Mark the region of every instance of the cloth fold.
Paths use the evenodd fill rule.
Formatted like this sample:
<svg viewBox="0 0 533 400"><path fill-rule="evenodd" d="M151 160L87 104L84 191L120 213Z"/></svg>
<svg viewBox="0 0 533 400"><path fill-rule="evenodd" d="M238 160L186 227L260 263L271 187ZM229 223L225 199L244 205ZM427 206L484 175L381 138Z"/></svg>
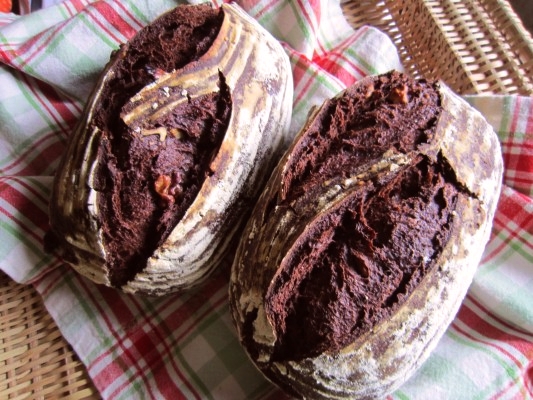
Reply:
<svg viewBox="0 0 533 400"><path fill-rule="evenodd" d="M0 212L0 268L17 282L34 285L61 331L82 360L103 398L188 398L241 399L282 398L282 394L256 371L238 342L230 316L227 299L228 264L203 286L184 293L155 299L129 296L88 281L42 250L43 237L48 227L47 207L53 176L62 152L96 80L112 51L161 13L177 5L178 1L69 0L23 17L0 13ZM466 98L488 118L500 137L505 164L504 188L496 216L492 236L472 286L458 314L433 354L412 379L390 396L395 399L533 398L533 295L531 290L533 279L533 100L523 96L467 96ZM292 133L301 127L310 109L364 76L401 68L396 48L387 36L369 25L354 30L346 23L339 3L325 0L309 2L242 0L239 4L281 41L291 60L295 88Z"/></svg>

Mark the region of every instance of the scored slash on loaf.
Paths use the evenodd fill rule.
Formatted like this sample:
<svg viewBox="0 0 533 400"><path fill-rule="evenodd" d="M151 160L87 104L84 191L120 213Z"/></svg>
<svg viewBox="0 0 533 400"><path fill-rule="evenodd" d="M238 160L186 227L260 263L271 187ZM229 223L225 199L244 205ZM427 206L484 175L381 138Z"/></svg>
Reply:
<svg viewBox="0 0 533 400"><path fill-rule="evenodd" d="M176 7L143 29L113 54L87 104L80 122L72 136L55 178L50 207L51 231L47 239L49 249L54 250L78 271L96 282L119 288L127 292L161 295L193 286L203 281L217 267L249 212L268 175L286 144L292 106L292 76L288 58L279 42L237 6L224 4L218 10L206 5Z"/></svg>

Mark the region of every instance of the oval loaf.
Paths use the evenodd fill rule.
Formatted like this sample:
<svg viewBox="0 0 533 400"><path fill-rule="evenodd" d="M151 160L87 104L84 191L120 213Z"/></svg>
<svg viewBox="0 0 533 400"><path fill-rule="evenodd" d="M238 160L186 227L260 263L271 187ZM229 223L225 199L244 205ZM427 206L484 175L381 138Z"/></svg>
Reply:
<svg viewBox="0 0 533 400"><path fill-rule="evenodd" d="M294 397L316 399L369 399L382 398L406 381L428 356L454 317L470 284L489 237L502 180L502 158L497 135L480 114L442 83L412 79L396 71L386 74L365 78L315 109L271 176L247 224L232 267L230 287L230 306L239 337L249 356L266 377Z"/></svg>
<svg viewBox="0 0 533 400"><path fill-rule="evenodd" d="M218 265L249 212L275 163L286 146L292 106L292 75L288 58L280 43L236 5L223 4L218 10L207 5L176 7L145 27L113 54L87 104L80 122L70 140L55 179L50 207L51 233L48 240L49 248L54 249L80 273L99 283L119 288L127 292L159 295L187 288L202 282Z"/></svg>

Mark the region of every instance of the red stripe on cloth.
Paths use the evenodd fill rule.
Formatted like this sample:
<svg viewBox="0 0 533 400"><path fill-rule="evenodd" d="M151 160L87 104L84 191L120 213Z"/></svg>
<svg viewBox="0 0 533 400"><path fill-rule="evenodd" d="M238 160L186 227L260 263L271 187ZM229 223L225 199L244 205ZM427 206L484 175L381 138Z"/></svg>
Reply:
<svg viewBox="0 0 533 400"><path fill-rule="evenodd" d="M31 276L29 280L25 281L25 283L30 284L34 286L38 286L40 282L52 272L59 269L60 267L64 266L63 262L57 259L50 262L51 263L42 267L35 275Z"/></svg>
<svg viewBox="0 0 533 400"><path fill-rule="evenodd" d="M113 3L115 4L122 10L120 15L120 20L124 22L122 23L126 25L131 29L128 29L130 35L133 36L138 30L142 28L145 24L140 20L125 6L123 2L119 2L117 3ZM121 17L121 15L127 16L132 22L132 23L125 21L126 20Z"/></svg>
<svg viewBox="0 0 533 400"><path fill-rule="evenodd" d="M134 36L138 29L129 24L115 9L105 2L97 2L93 8L87 8L87 15L91 18L94 23L102 29L104 35L113 40L117 45L124 42ZM119 37L114 30L118 31L124 37ZM107 22L107 24L103 22L103 20ZM114 4L120 4L118 2Z"/></svg>
<svg viewBox="0 0 533 400"><path fill-rule="evenodd" d="M11 163L0 169L0 173L5 175L36 176L41 175L54 162L61 156L65 148L64 142L58 140L56 131L41 136L36 140L31 143L31 145L25 148L23 153L19 154Z"/></svg>
<svg viewBox="0 0 533 400"><path fill-rule="evenodd" d="M504 398L507 400L524 400L524 394L522 390L521 392L523 393L517 393L513 396L507 393L512 389L516 389L516 384L517 383L512 380L508 380L505 386L501 387L499 393L494 394L488 399L493 400L495 400ZM513 397L508 397L511 396Z"/></svg>
<svg viewBox="0 0 533 400"><path fill-rule="evenodd" d="M507 223L515 220L515 216L522 213L525 205L530 199L524 195L511 189L503 190L500 197L497 210L500 212L496 214L500 214L502 223ZM525 221L517 220L516 221L518 226L523 225Z"/></svg>
<svg viewBox="0 0 533 400"><path fill-rule="evenodd" d="M146 364L143 369L135 362L137 371L150 371L153 375L158 391L168 392L172 393L173 398L186 398L179 388L178 383L169 377L168 365L163 358L164 354L172 354L171 348L180 346L178 341L196 329L197 324L193 323L173 340L168 342L168 333L174 331L170 323L174 321L181 325L185 320L181 318L176 318L176 313L172 312L170 319L163 321L164 329L151 323L152 315L148 315L143 321L138 322L138 328L147 326L151 328L146 332L141 328L129 333L123 338L115 338L121 349L123 354L113 362L121 360L129 366L132 360L142 360ZM191 393L197 400L202 398L179 368L175 361L169 358L171 368ZM212 313L213 309L226 302L226 298L222 298L200 314L191 313L190 318L196 322L201 320ZM132 382L126 382L118 388L111 394L111 398L117 396ZM190 302L188 301L179 308L190 308ZM131 341L132 346L128 347L124 345L125 340ZM154 351L158 346L164 346L164 351ZM169 300L168 308L173 306L174 299ZM147 381L146 374L140 374L141 379ZM203 296L201 306L205 304L205 296ZM165 309L161 306L157 309Z"/></svg>
<svg viewBox="0 0 533 400"><path fill-rule="evenodd" d="M498 393L493 394L490 398L490 400L495 400L504 398L506 399L519 400L523 400L527 398L533 398L533 361L529 363L529 367L526 368L521 375L521 377L523 385L519 384L514 380L508 380L505 386L501 387ZM508 393L512 390L517 391L514 395Z"/></svg>
<svg viewBox="0 0 533 400"><path fill-rule="evenodd" d="M206 304L206 299L211 298L211 294L220 291L225 285L225 281L219 277L213 277L213 278L204 283L200 291L196 291L192 296L188 298L186 302L179 307L173 310L171 318L167 318L165 321L166 328L172 332L182 332L175 338L181 339L194 329L194 323L188 328L183 328L183 321L187 321L192 318L197 318L195 314Z"/></svg>
<svg viewBox="0 0 533 400"><path fill-rule="evenodd" d="M195 315L198 309L205 305L206 293L212 293L215 287L212 282L206 286L204 295L194 296L179 306L164 323L165 330L157 333L157 329L150 331L151 339L147 339L147 333L141 330L133 331L126 330L125 337L113 327L110 319L106 313L112 311L118 321L118 326L124 326L133 321L136 327L142 327L151 319L152 315L145 315L143 319L139 321L134 318L130 307L124 303L122 298L113 293L102 296L109 305L109 310L103 310L97 303L96 299L92 296L92 300L98 308L110 333L115 339L115 343L88 366L89 370L93 369L95 365L103 361L108 357L114 357L110 363L127 366L130 371L133 366L138 373L137 379L147 380L146 372L158 367L163 361L160 354L152 354L155 358L145 356L146 348L155 348L167 334L180 328L184 321L191 320L200 320L212 312L212 308L199 315ZM92 378L99 387L106 388L125 372L114 368L99 368L103 371ZM201 397L174 362L172 366L176 374L194 397L200 399ZM175 342L195 329L196 324L192 324L176 338ZM131 382L126 382L111 393L111 398L119 394ZM170 303L175 302L175 297L170 297L167 304L159 307L176 307ZM139 365L139 355L143 357L142 360L148 365L144 368ZM167 352L173 346L173 342L165 345ZM175 391L180 391L176 382L172 382ZM126 346L126 341L132 342L132 347ZM159 382L163 387L170 382ZM159 338L156 342L150 341L155 337ZM223 297L219 302L223 302L227 299ZM215 284L216 285L223 285L223 281Z"/></svg>
<svg viewBox="0 0 533 400"><path fill-rule="evenodd" d="M252 15L255 19L258 19L271 10L271 8L279 3L279 0L272 0L262 6L262 8ZM251 0L253 1L241 1L240 3L244 9L248 12L253 8L257 6L258 2L259 1L255 1ZM229 4L232 0L226 0Z"/></svg>
<svg viewBox="0 0 533 400"><path fill-rule="evenodd" d="M298 57L295 65L293 69L294 83L294 87L298 89L298 93L296 95L294 99L294 104L298 103L308 94L308 90L310 86L314 83L316 83L315 79L319 73L315 69L311 69L313 65L306 57L296 53L293 53ZM299 87L302 82L305 76L307 80L303 86L304 87Z"/></svg>
<svg viewBox="0 0 533 400"><path fill-rule="evenodd" d="M470 308L467 303L463 303L456 317L456 319L452 324L455 329L471 340L497 351L501 355L505 357L516 366L519 370L523 370L527 366L510 351L501 344L504 343L512 348L529 360L533 357L533 343L519 336L511 329L503 329L496 326ZM477 337L458 326L457 320L461 321L470 329L478 333L481 337ZM492 318L494 314L486 313Z"/></svg>
<svg viewBox="0 0 533 400"><path fill-rule="evenodd" d="M173 379L169 374L167 369L164 367L167 365L160 362L159 364L163 366L163 368L157 368L154 372L154 376L158 389L158 391L162 394L164 399L187 400L187 397L178 390L175 383ZM157 358L161 360L162 356Z"/></svg>
<svg viewBox="0 0 533 400"><path fill-rule="evenodd" d="M79 278L80 285L85 291L85 298L89 299L91 303L96 309L98 315L102 318L109 337L115 338L115 343L105 351L94 361L88 367L89 373L97 361L102 362L107 358L111 359L98 374L92 374L95 385L103 392L118 380L124 379L124 383L118 386L113 393L109 394L107 398L111 399L119 395L122 390L131 385L133 379L139 379L148 382L147 371L139 363L144 359L132 354L129 348L125 343L127 340L132 342L136 339L129 334L124 338L118 340L121 334L116 330L115 325L107 314L111 310L115 315L119 315L121 320L127 319L130 321L135 321L135 317L125 302L117 293L113 293L114 290L98 286L97 287L100 299L104 299L110 306L105 310L101 305L100 300L96 298L92 290L88 288L87 283L83 279ZM125 377L126 370L134 376L131 378ZM123 323L117 323L116 326L122 327ZM151 398L154 398L153 394L148 391ZM149 384L145 386L149 389Z"/></svg>
<svg viewBox="0 0 533 400"><path fill-rule="evenodd" d="M514 109L512 115L511 123L509 128L509 132L517 132L517 130L518 122L522 120L522 116L520 112L521 108L522 99L518 96L516 98L516 102L514 105Z"/></svg>
<svg viewBox="0 0 533 400"><path fill-rule="evenodd" d="M10 48L6 49L4 49L4 45L0 45L0 61L1 61L6 64L10 65L10 60L12 60L12 58L16 57L16 54L14 50Z"/></svg>
<svg viewBox="0 0 533 400"><path fill-rule="evenodd" d="M36 289L44 300L47 298L52 290L54 290L57 285L57 282L62 281L66 270L70 269L70 266L66 264L58 258L52 258L49 264L44 268L42 268L40 273L31 279L28 283L34 285ZM57 274L57 279L55 279L53 274ZM53 279L47 279L51 277Z"/></svg>
<svg viewBox="0 0 533 400"><path fill-rule="evenodd" d="M73 102L62 94L53 86L43 81L35 79L35 85L29 85L31 90L42 105L50 114L52 118L65 134L69 134L77 122L82 109L77 103Z"/></svg>
<svg viewBox="0 0 533 400"><path fill-rule="evenodd" d="M479 339L458 326L457 322L453 322L451 326L455 331L464 337L474 342L481 344L485 348L490 348L497 351L501 355L512 362L518 369L522 368L522 364L511 354L500 345L496 344L502 342L502 338L486 340ZM469 325L469 328L479 333L482 330ZM463 308L467 307L462 306L460 312L461 315ZM507 387L502 390L506 391ZM483 335L487 333L483 331ZM513 380L513 385L516 384Z"/></svg>
<svg viewBox="0 0 533 400"><path fill-rule="evenodd" d="M526 386L528 392L533 399L533 358L524 374L524 379Z"/></svg>
<svg viewBox="0 0 533 400"><path fill-rule="evenodd" d="M41 195L35 192L33 188L22 180L11 177L7 179L0 178L0 198L4 200L13 207L28 220L28 225L6 209L1 207L0 211L20 228L21 232L36 241L37 243L42 244L42 236L36 233L37 228L44 232L48 227L48 214L46 208L43 210L31 199L24 193L20 191L10 184L9 181L16 182L27 189L31 193L35 195L39 201L46 203L46 199L43 199Z"/></svg>
<svg viewBox="0 0 533 400"><path fill-rule="evenodd" d="M34 96L35 100L43 107L54 122L64 133L68 135L76 122L77 122L79 115L73 113L67 105L66 101L72 104L73 108L81 112L81 110L75 103L71 103L65 96L59 93L52 85L37 79L33 78L28 75L21 73L19 77L24 82L28 89Z"/></svg>
<svg viewBox="0 0 533 400"><path fill-rule="evenodd" d="M122 326L122 324L117 324L113 323L108 315L108 310L104 310L100 303L101 299L105 299L107 303L113 304L112 308L115 314L120 316L122 320L135 320L129 308L117 294L105 287L95 286L98 290L98 299L87 282L81 277L76 277L80 287L85 293L79 293L79 295L89 301L91 305L95 308L96 312L101 318L104 324L101 328L106 329L106 334L111 337L115 337L119 334L116 330L116 326ZM117 346L110 347L87 366L90 373L94 365L101 362L108 357L112 358L112 362L106 364L105 368L101 368L101 372L97 374L92 374L93 380L96 386L102 392L116 380L122 377L129 366L124 365L119 362L114 362L113 354Z"/></svg>
<svg viewBox="0 0 533 400"><path fill-rule="evenodd" d="M317 38L317 33L314 29L319 29L321 20L320 19L321 17L320 0L312 0L306 1L298 0L297 2L302 13L302 15L305 19L307 23L306 25L312 30L312 35L316 38L315 42L321 54L326 53L326 50L323 45ZM307 6L310 6L312 12L308 12ZM318 53L316 47L314 50L314 54Z"/></svg>
<svg viewBox="0 0 533 400"><path fill-rule="evenodd" d="M499 240L499 245L493 248L491 252L485 251L481 262L485 263L490 261L509 248L509 243L513 241L517 241L523 244L526 249L529 248L531 253L533 253L533 244L526 240L525 233L529 234L533 233L533 205L533 199L511 188L504 186L501 193L497 209L493 221L492 236L492 240Z"/></svg>
<svg viewBox="0 0 533 400"><path fill-rule="evenodd" d="M310 5L313 12L315 16L316 21L321 21L322 17L321 1L319 0L309 0L307 3L308 4ZM305 5L306 4L305 1L303 4Z"/></svg>
<svg viewBox="0 0 533 400"><path fill-rule="evenodd" d="M158 369L154 367L158 359L160 363L163 356L154 350L158 343L152 339L141 330L137 330L128 335L122 343L121 349L122 353L113 363L119 365L124 364L124 370L135 373L132 378L124 379L122 384L116 387L114 391L109 394L109 398L119 397L124 390L131 386L133 380L138 379L142 379L145 390L150 398L156 399L157 397L152 385L147 383L151 380L147 375L152 373L155 378L164 368ZM181 399L186 397L182 394L173 382L174 387L175 397ZM126 345L126 341L131 342L131 346Z"/></svg>
<svg viewBox="0 0 533 400"><path fill-rule="evenodd" d="M89 1L74 0L70 0L62 3L68 11L71 16L73 16L82 11L87 5L91 4L91 2Z"/></svg>
<svg viewBox="0 0 533 400"><path fill-rule="evenodd" d="M368 27L360 27L355 33L344 40L331 51L325 57L319 58L313 60L325 70L332 75L336 76L347 87L351 85L357 81L359 77L366 76L369 72L364 71L359 65L345 55L345 50L349 48L363 36L368 31ZM344 62L353 69L360 76L357 76L347 70L340 62Z"/></svg>
<svg viewBox="0 0 533 400"><path fill-rule="evenodd" d="M23 69L31 63L33 59L44 52L50 44L52 40L56 38L56 33L63 31L63 24L58 24L52 29L46 30L28 39L17 49L10 52L10 56L6 52L6 56L10 57L8 60L9 64L18 69Z"/></svg>
<svg viewBox="0 0 533 400"><path fill-rule="evenodd" d="M354 83L362 76L369 75L361 67L350 59L342 52L333 51L329 53L327 57L320 59L314 61L322 68L332 75L338 78L347 87ZM347 70L343 64L344 64L352 68L358 76ZM358 33L367 29L361 28ZM358 38L354 38L353 42Z"/></svg>
<svg viewBox="0 0 533 400"><path fill-rule="evenodd" d="M153 327L151 333L159 337L156 343L164 343L165 350L165 354L171 354L171 349L175 348L179 348L179 342L196 329L198 321L202 320L213 312L213 311L226 303L227 299L225 295L214 301L213 300L213 293L218 293L226 287L227 279L221 279L222 275L212 278L202 286L200 290L196 293L177 309L173 311L160 325L155 325L150 322L150 318L146 318L146 323ZM178 365L174 360L170 359L170 364L176 375L187 385L188 389L194 392L187 379L181 371ZM163 315L163 310L175 307L175 298L170 297L167 302L159 305L155 313L159 315ZM152 370L161 368L165 369L165 374L169 374L163 363L162 357L158 357L155 364L151 366ZM165 388L164 391L169 391L168 382L159 380L160 377L156 373L155 377L159 389ZM211 298L210 306L204 312L197 314L198 310L206 304L206 298ZM178 335L170 335L175 338L168 342L169 332L178 332L181 331ZM183 321L194 320L187 328L183 329Z"/></svg>
<svg viewBox="0 0 533 400"><path fill-rule="evenodd" d="M146 359L148 369L154 372L154 379L158 389L163 393L167 393L170 397L165 398L175 398L177 392L185 398L180 392L178 387L169 374L168 370L169 366L193 393L194 391L183 374L175 361L172 357L168 357L168 361L164 363L163 354L172 355L172 345L168 341L169 329L166 328L166 321L162 321L166 329L161 329L160 325L154 323L154 319L150 314L141 325L150 327L150 343L147 343L148 347L143 348L142 341L148 340L148 335L143 331L138 331L142 333L139 349L140 355L151 354L154 356ZM167 302L162 304L157 308L160 310L170 309L175 303L175 299L169 298ZM132 302L137 308L137 312L141 314L144 310L143 306L133 297ZM149 351L159 345L163 346L163 353ZM174 320L174 312L170 317ZM156 314L159 314L156 310Z"/></svg>
<svg viewBox="0 0 533 400"><path fill-rule="evenodd" d="M57 127L67 136L75 125L79 116L72 111L65 101L65 97L58 92L53 86L20 72L19 78L26 86L34 99L46 113ZM41 175L51 163L57 160L60 156L64 148L64 144L59 141L50 141L58 132L52 134L44 135L30 145L23 154L13 159L11 163L5 166L2 170L5 173L16 168L24 161L29 163L15 172L19 175ZM30 162L28 159L29 154L33 154L36 156ZM77 110L81 110L75 104L71 103L72 107ZM47 146L43 145L47 142Z"/></svg>
<svg viewBox="0 0 533 400"><path fill-rule="evenodd" d="M336 53L330 54L328 58L317 61L318 65L329 73L333 75L339 79L346 87L350 86L358 80L356 75L346 69L346 67L339 61L344 61L346 65L354 69L359 76L364 76L368 74L361 69L358 65L354 63L342 54Z"/></svg>
<svg viewBox="0 0 533 400"><path fill-rule="evenodd" d="M38 271L36 275L31 276L27 281L23 282L27 284L32 285L37 289L37 286L39 286L45 277L48 277L50 273L65 264L61 260L57 259L52 259L49 264L46 265Z"/></svg>
<svg viewBox="0 0 533 400"><path fill-rule="evenodd" d="M176 338L176 342L190 334L195 328L195 325L191 324L188 328L184 329ZM219 299L215 302L212 303L212 308L217 308L224 304L227 300L228 299L224 297ZM206 311L201 314L197 315L197 320L201 320L207 316L212 312L212 309L208 309ZM204 304L205 302L205 297L204 299Z"/></svg>
<svg viewBox="0 0 533 400"><path fill-rule="evenodd" d="M533 102L523 97L517 96L513 108L514 110L510 124L508 137L502 143L502 147L504 162L506 169L505 174L506 178L513 180L516 174L519 174L518 179L522 179L527 189L531 190L533 183L533 109ZM524 126L525 132L519 129Z"/></svg>
<svg viewBox="0 0 533 400"><path fill-rule="evenodd" d="M525 126L525 130L527 133L530 140L533 140L533 101L531 97L526 97L528 98L520 98L521 100L528 101L529 103L529 107L527 111L527 117L522 116L522 118L526 118Z"/></svg>
<svg viewBox="0 0 533 400"><path fill-rule="evenodd" d="M511 324L502 318L498 315L494 313L483 304L479 300L469 293L465 298L478 308L489 317L501 325L512 335L520 335L525 336L529 338L532 345L531 351L533 351L533 333L522 329L520 327ZM533 356L533 352L531 355Z"/></svg>
<svg viewBox="0 0 533 400"><path fill-rule="evenodd" d="M16 176L18 177L10 177L11 181L16 182L23 187L30 193L34 196L34 198L40 202L40 206L38 205L33 201L35 207L39 209L40 211L44 206L44 210L43 212L47 213L48 198L44 196L41 192L37 191L33 186L27 183L24 179L20 179L20 177ZM36 226L40 227L39 225Z"/></svg>
<svg viewBox="0 0 533 400"><path fill-rule="evenodd" d="M530 141L524 140L524 137L514 137L514 135L510 135L509 139L502 142L502 151L505 165L504 182L511 186L521 189L528 194L531 192L533 185L533 133Z"/></svg>
<svg viewBox="0 0 533 400"><path fill-rule="evenodd" d="M339 43L338 43L334 49L332 49L332 52L340 52L352 46L356 42L368 31L369 27L367 26L362 26L356 30L351 34Z"/></svg>
<svg viewBox="0 0 533 400"><path fill-rule="evenodd" d="M42 243L42 238L34 233L33 229L35 228L32 225L31 227L27 226L19 219L12 214L8 212L5 208L1 207L0 208L0 214L4 215L8 218L15 224L20 227L21 233L23 234L25 233L38 243ZM0 191L4 191L3 190L0 183Z"/></svg>
<svg viewBox="0 0 533 400"><path fill-rule="evenodd" d="M524 355L528 361L528 366L524 367L523 363L518 365L520 370L523 371L522 376L525 388L511 398L524 399L524 389L533 396L533 388L531 384L533 380L527 375L533 372L533 334L514 325L512 325L487 308L473 296L469 294L465 297L487 316L478 316L479 319L494 327L493 333L491 336L494 341L506 343ZM498 393L493 395L490 399L498 399L503 397L512 389L516 389L516 381L510 380L506 386L502 387ZM487 337L487 330L480 324L476 323L475 330ZM501 328L495 327L493 323L489 323L486 319L491 319L503 327ZM473 310L473 314L477 315Z"/></svg>
<svg viewBox="0 0 533 400"><path fill-rule="evenodd" d="M491 233L491 236L480 261L480 265L487 263L499 256L503 251L507 249L508 244L508 240L498 240L499 233L503 231L505 226L502 222L501 224L501 219L498 215L499 211L499 207L496 211L495 216L493 220L493 225ZM497 246L491 246L493 240L500 244ZM490 247L493 251L487 251ZM500 200L501 203L501 197Z"/></svg>
<svg viewBox="0 0 533 400"><path fill-rule="evenodd" d="M293 71L293 84L295 88L299 86L302 80L308 71L308 68L310 64L309 60L304 56L292 50L291 55L296 60L294 64ZM295 99L296 103L299 99Z"/></svg>

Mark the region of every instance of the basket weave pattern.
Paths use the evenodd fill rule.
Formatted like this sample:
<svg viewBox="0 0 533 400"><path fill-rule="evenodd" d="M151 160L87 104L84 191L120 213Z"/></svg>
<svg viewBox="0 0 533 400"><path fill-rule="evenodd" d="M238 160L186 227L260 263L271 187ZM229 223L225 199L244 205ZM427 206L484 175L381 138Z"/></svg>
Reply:
<svg viewBox="0 0 533 400"><path fill-rule="evenodd" d="M96 391L83 366L68 343L64 340L54 322L46 310L39 295L32 287L16 284L6 275L0 272L0 398L5 399L41 399L58 398L81 399L97 398Z"/></svg>
<svg viewBox="0 0 533 400"><path fill-rule="evenodd" d="M413 76L444 80L452 89L461 94L496 93L529 95L533 94L533 40L506 0L483 0L475 1L453 0L428 1L418 0L405 1L387 0L382 1L344 2L344 8L350 22L355 26L363 24L374 25L388 34L397 47L406 71Z"/></svg>
<svg viewBox="0 0 533 400"><path fill-rule="evenodd" d="M461 94L490 93L533 95L533 40L508 3L502 0L447 0L433 1L411 0L343 1L343 8L348 19L356 28L364 24L374 26L387 33L396 46L406 71L413 76L444 80L452 89ZM95 399L99 396L84 368L70 346L64 339L44 307L39 296L33 288L16 284L4 274L0 272L0 397L8 399L37 399L54 398Z"/></svg>

